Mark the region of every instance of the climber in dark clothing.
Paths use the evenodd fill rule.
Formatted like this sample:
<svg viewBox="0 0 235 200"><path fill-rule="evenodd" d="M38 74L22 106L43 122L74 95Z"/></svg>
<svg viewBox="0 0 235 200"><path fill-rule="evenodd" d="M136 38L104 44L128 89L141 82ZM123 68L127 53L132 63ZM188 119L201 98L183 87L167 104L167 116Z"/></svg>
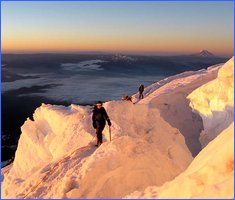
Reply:
<svg viewBox="0 0 235 200"><path fill-rule="evenodd" d="M96 130L97 138L97 145L95 146L100 146L102 143L102 132L105 126L107 120L109 126L111 126L111 122L104 107L102 107L102 102L99 101L95 106L93 112L92 118L93 126Z"/></svg>
<svg viewBox="0 0 235 200"><path fill-rule="evenodd" d="M139 99L143 99L144 98L143 94L144 90L144 85L140 85L139 90Z"/></svg>

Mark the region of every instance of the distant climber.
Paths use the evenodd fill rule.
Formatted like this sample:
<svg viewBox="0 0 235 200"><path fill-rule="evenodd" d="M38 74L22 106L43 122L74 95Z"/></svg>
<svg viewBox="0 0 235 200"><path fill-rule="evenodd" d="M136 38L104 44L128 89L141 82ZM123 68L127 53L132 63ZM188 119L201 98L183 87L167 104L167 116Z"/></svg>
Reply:
<svg viewBox="0 0 235 200"><path fill-rule="evenodd" d="M144 90L144 85L141 84L139 88L139 99L143 99L144 98L143 94Z"/></svg>
<svg viewBox="0 0 235 200"><path fill-rule="evenodd" d="M122 99L124 101L131 101L132 103L132 97L130 96L123 96Z"/></svg>
<svg viewBox="0 0 235 200"><path fill-rule="evenodd" d="M102 143L102 132L105 126L107 120L108 125L111 126L111 122L104 107L102 106L102 102L100 101L98 101L96 105L94 107L92 118L93 126L95 130L96 128L97 140L97 145L95 146L100 146Z"/></svg>

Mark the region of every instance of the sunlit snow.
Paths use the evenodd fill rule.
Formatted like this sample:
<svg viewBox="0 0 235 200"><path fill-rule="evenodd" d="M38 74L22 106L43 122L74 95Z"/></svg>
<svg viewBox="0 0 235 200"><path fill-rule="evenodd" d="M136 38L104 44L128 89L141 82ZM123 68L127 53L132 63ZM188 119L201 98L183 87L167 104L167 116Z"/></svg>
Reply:
<svg viewBox="0 0 235 200"><path fill-rule="evenodd" d="M203 107L198 104L205 97L213 102L218 98L219 104L219 112L233 114L233 58L225 64L211 67L206 70L202 70L195 72L187 72L167 78L150 86L145 89L143 100L138 101L138 94L133 95L134 104L130 102L118 101L112 101L103 103L112 122L111 131L113 141L109 141L109 130L107 125L104 130L104 143L98 148L94 146L96 142L95 130L92 128L91 119L92 110L90 106L69 105L69 107L43 104L35 110L32 121L29 117L21 128L21 135L13 164L2 169L3 178L2 183L2 198L9 198L127 198L160 198L210 197L233 198L233 118L226 118L224 126L220 118L214 116L215 106ZM217 137L213 140L193 158L192 154L194 150L193 141L198 140L199 135L191 140L187 140L195 134L200 134L202 126L204 124L204 131L208 135L212 134L211 130L220 130ZM206 125L213 117L213 124L219 123L220 129ZM215 84L214 92L203 92L206 87ZM193 97L199 91L203 93L196 101ZM204 111L210 109L210 115L205 115ZM190 110L188 97L194 110ZM222 93L216 92L220 86ZM203 120L199 121L200 114Z"/></svg>

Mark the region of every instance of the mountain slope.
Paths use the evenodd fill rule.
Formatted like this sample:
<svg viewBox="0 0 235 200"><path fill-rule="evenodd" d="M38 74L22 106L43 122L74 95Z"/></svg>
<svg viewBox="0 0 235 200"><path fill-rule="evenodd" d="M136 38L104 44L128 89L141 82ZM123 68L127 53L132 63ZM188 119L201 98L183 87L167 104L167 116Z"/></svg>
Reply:
<svg viewBox="0 0 235 200"><path fill-rule="evenodd" d="M215 57L215 55L210 52L206 50L202 50L198 53L194 54L192 54L193 56L202 57Z"/></svg>
<svg viewBox="0 0 235 200"><path fill-rule="evenodd" d="M161 117L173 127L177 128L185 138L186 144L189 149L194 157L200 152L201 148L201 144L198 139L203 128L203 124L202 119L199 114L193 112L189 105L190 101L186 98L190 93L202 85L216 78L219 69L222 65L216 65L205 70L195 71L189 71L181 74L166 78L163 80L151 85L145 89L145 98L137 103L142 104L146 104L152 107L156 108L160 111ZM133 95L133 99L137 100L139 94Z"/></svg>
<svg viewBox="0 0 235 200"><path fill-rule="evenodd" d="M193 91L188 97L191 102L191 106L202 116L204 128L201 139L204 149L195 157L193 161L187 169L172 181L166 183L160 187L152 186L147 188L142 192L137 191L125 197L128 198L232 198L234 194L234 133L233 110L234 105L233 102L233 84L234 68L233 57L228 62L221 66L218 72L216 79L212 80Z"/></svg>
<svg viewBox="0 0 235 200"><path fill-rule="evenodd" d="M234 62L234 58L231 58L228 62L227 61L219 71L217 78L198 88L187 97L190 99L190 106L202 117L204 128L200 135L200 141L203 147L209 142L213 139L222 131L229 126L234 119Z"/></svg>
<svg viewBox="0 0 235 200"><path fill-rule="evenodd" d="M193 159L186 138L200 133L200 124L204 123L196 118L189 106L189 101L185 98L194 90L216 78L218 70L224 69L222 65L212 67L207 70L202 70L195 72L188 72L167 78L148 87L145 91L145 99L137 101L137 94L132 96L136 103L116 101L106 102L104 105L112 121L112 141L109 141L109 129L105 126L104 133L104 142L98 149L94 147L95 139L95 132L91 125L91 110L89 106L82 106L72 105L68 107L42 104L34 113L34 121L28 119L22 127L22 133L13 165L3 170L2 194L3 198L118 198L126 196L136 190L145 192L136 192L129 197L164 197L171 197L169 191L176 191L176 197L192 196L199 197L206 197L213 191L213 196L224 197L231 196L231 191L233 176L233 152L231 148L233 144L232 125L207 146ZM189 135L194 125L198 131ZM185 185L183 192L180 187L181 182ZM218 154L215 150L219 146L221 150ZM216 169L206 175L210 169ZM155 186L149 190L148 186ZM206 189L204 194L202 188ZM187 130L182 129L187 126ZM216 190L212 188L220 188ZM225 155L224 153L230 151Z"/></svg>
<svg viewBox="0 0 235 200"><path fill-rule="evenodd" d="M212 141L203 149L186 170L172 181L164 184L163 186L159 187L154 186L146 188L143 192L135 192L125 197L130 198L233 198L234 194L234 149L233 151L234 143L234 137L233 133L234 127L234 122L229 127L222 132L219 136Z"/></svg>
<svg viewBox="0 0 235 200"><path fill-rule="evenodd" d="M73 105L69 107L45 105L45 104L38 108L34 114L34 122L28 119L22 128L22 133L21 140L18 147L15 160L9 173L4 176L3 187L3 197L12 197L22 198L26 197L51 198L59 198L68 196L75 197L120 197L126 195L132 191L138 189L143 189L150 184L162 185L165 181L172 179L186 168L192 160L191 155L186 146L183 137L177 129L173 128L162 119L156 109L150 109L145 105L134 105L128 102L110 102L105 104L113 124L112 129L112 142L106 142L97 149L93 146L95 142L91 135L95 131L91 129L90 116L90 112L87 107L77 106ZM104 129L104 134L108 139L108 128ZM117 186L120 181L124 182L118 188ZM100 180L95 185L94 180ZM93 145L87 145L90 141ZM109 190L105 189L109 186Z"/></svg>

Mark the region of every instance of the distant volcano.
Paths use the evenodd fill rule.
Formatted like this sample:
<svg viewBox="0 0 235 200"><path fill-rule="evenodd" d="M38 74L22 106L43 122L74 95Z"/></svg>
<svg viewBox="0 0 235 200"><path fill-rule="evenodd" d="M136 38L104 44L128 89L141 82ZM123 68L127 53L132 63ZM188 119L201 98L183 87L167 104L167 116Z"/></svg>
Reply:
<svg viewBox="0 0 235 200"><path fill-rule="evenodd" d="M215 55L210 52L206 50L202 50L198 53L192 54L193 56L206 57L214 57Z"/></svg>

